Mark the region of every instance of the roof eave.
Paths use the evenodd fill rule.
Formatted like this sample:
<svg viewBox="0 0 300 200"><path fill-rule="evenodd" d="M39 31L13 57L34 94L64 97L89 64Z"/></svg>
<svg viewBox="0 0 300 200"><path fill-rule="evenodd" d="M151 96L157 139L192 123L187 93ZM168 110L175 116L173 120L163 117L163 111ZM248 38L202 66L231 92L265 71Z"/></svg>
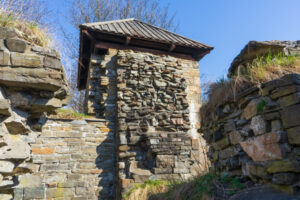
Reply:
<svg viewBox="0 0 300 200"><path fill-rule="evenodd" d="M154 43L155 44L159 44L170 47L170 46L175 45L174 52L179 48L175 48L179 46L181 50L184 49L187 51L177 52L179 53L188 54L195 58L195 60L199 61L200 60L206 55L210 53L210 51L214 49L213 47L200 43L198 43L202 46L191 46L187 45L170 43L156 40L150 40L146 38L136 37L130 36L131 39L136 41L135 43L138 41L142 42L140 44L136 44L137 45L144 48L155 49ZM106 42L116 43L116 40L113 39L118 39L121 41L125 41L127 36L125 35L102 32L103 31L97 31L97 30L82 26L81 29L81 33L84 29L85 30L89 31L91 33L95 33L94 35L95 37L99 34L105 35L111 37L110 39L106 39L109 37L97 38L98 41L102 41L102 40ZM169 48L164 48L166 49L161 49L159 50L164 50L166 54L169 53ZM145 44L145 42L152 43L150 44Z"/></svg>

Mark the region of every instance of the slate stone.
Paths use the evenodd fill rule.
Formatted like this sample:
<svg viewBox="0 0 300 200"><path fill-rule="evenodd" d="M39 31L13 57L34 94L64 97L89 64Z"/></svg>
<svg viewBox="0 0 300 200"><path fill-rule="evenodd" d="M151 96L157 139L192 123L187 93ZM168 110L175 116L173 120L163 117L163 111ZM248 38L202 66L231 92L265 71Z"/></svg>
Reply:
<svg viewBox="0 0 300 200"><path fill-rule="evenodd" d="M295 93L287 96L282 97L278 99L278 103L279 103L281 107L285 107L290 106L296 104L300 102L300 92L297 92L299 93Z"/></svg>
<svg viewBox="0 0 300 200"><path fill-rule="evenodd" d="M25 52L27 46L26 41L19 39L13 38L9 38L11 39L6 39L6 45L8 49L12 52L16 52L23 53Z"/></svg>
<svg viewBox="0 0 300 200"><path fill-rule="evenodd" d="M16 200L24 198L23 197L23 190L25 189L21 188L14 188L13 193L14 191L14 196L13 194L14 198L13 200Z"/></svg>
<svg viewBox="0 0 300 200"><path fill-rule="evenodd" d="M257 107L260 101L260 99L255 99L251 101L246 107L243 112L243 117L247 120L251 119L254 116L258 113L258 111Z"/></svg>
<svg viewBox="0 0 300 200"><path fill-rule="evenodd" d="M23 160L27 158L29 158L31 149L27 142L21 141L22 140L18 140L14 141L7 141L7 145L1 148L0 149L0 159L4 160L5 159L10 159Z"/></svg>
<svg viewBox="0 0 300 200"><path fill-rule="evenodd" d="M222 139L224 137L222 133L222 131L218 130L219 131L215 131L213 134L213 140L216 141Z"/></svg>
<svg viewBox="0 0 300 200"><path fill-rule="evenodd" d="M265 133L266 133L266 123L263 118L263 117L259 115L260 116L256 116L252 118L250 127L253 131L255 135L261 135Z"/></svg>
<svg viewBox="0 0 300 200"><path fill-rule="evenodd" d="M294 197L277 190L262 186L254 188L250 188L247 190L242 191L232 197L231 196L231 200L276 200L297 200L297 197Z"/></svg>
<svg viewBox="0 0 300 200"><path fill-rule="evenodd" d="M272 182L276 184L285 185L289 185L294 183L297 179L297 175L294 173L277 173L273 175Z"/></svg>
<svg viewBox="0 0 300 200"><path fill-rule="evenodd" d="M53 69L60 70L62 69L62 65L59 59L47 56L45 56L44 59L44 67Z"/></svg>
<svg viewBox="0 0 300 200"><path fill-rule="evenodd" d="M87 125L87 124L86 120L73 120L72 123L74 125Z"/></svg>
<svg viewBox="0 0 300 200"><path fill-rule="evenodd" d="M29 67L33 68L38 67L42 67L43 65L43 61L42 57L35 54L27 54L15 53L11 53L11 64L14 66Z"/></svg>
<svg viewBox="0 0 300 200"><path fill-rule="evenodd" d="M226 134L227 133L235 130L236 129L235 122L233 120L229 120L224 126L224 130Z"/></svg>
<svg viewBox="0 0 300 200"><path fill-rule="evenodd" d="M274 161L268 166L267 171L269 173L289 172L300 172L300 164L299 162L295 160L291 160L287 159L288 160L282 160Z"/></svg>
<svg viewBox="0 0 300 200"><path fill-rule="evenodd" d="M15 166L15 164L9 161L2 161L4 160L0 161L0 173L11 173L13 170Z"/></svg>
<svg viewBox="0 0 300 200"><path fill-rule="evenodd" d="M298 105L295 105L283 108L281 112L282 120L284 128L286 128L298 126L300 125L300 104L296 104Z"/></svg>
<svg viewBox="0 0 300 200"><path fill-rule="evenodd" d="M6 51L2 50L0 50L0 65L5 66L9 66L10 64L10 53Z"/></svg>
<svg viewBox="0 0 300 200"><path fill-rule="evenodd" d="M167 83L161 81L155 80L154 81L154 86L159 88L162 87L166 87L167 85Z"/></svg>
<svg viewBox="0 0 300 200"><path fill-rule="evenodd" d="M11 107L10 103L8 99L0 99L0 115L9 116L11 115L11 111L10 107Z"/></svg>
<svg viewBox="0 0 300 200"><path fill-rule="evenodd" d="M296 127L288 129L287 128L288 140L290 144L294 144L299 145L300 143L300 126Z"/></svg>
<svg viewBox="0 0 300 200"><path fill-rule="evenodd" d="M229 139L226 137L224 137L224 138L213 143L212 146L213 146L215 150L220 150L225 148L230 145Z"/></svg>
<svg viewBox="0 0 300 200"><path fill-rule="evenodd" d="M294 93L298 91L300 91L300 86L294 85L288 85L290 86L286 86L277 88L272 92L271 97L272 99L276 99L280 97L288 95Z"/></svg>
<svg viewBox="0 0 300 200"><path fill-rule="evenodd" d="M279 112L271 112L269 113L264 113L263 116L264 119L269 121L277 119L280 119L280 115Z"/></svg>
<svg viewBox="0 0 300 200"><path fill-rule="evenodd" d="M0 70L0 83L6 86L10 87L27 88L50 91L56 91L61 88L61 87L63 83L61 77L59 80L51 77L50 75L53 75L58 73L49 72L48 70L41 69L21 68L1 67Z"/></svg>
<svg viewBox="0 0 300 200"><path fill-rule="evenodd" d="M10 194L0 194L0 199L3 200L10 200L14 197ZM0 185L1 185L1 184L0 183Z"/></svg>
<svg viewBox="0 0 300 200"><path fill-rule="evenodd" d="M17 37L17 34L12 28L0 27L0 39L4 39Z"/></svg>
<svg viewBox="0 0 300 200"><path fill-rule="evenodd" d="M219 152L219 158L222 159L226 159L234 156L237 155L238 151L238 149L233 146L226 148Z"/></svg>
<svg viewBox="0 0 300 200"><path fill-rule="evenodd" d="M229 137L231 145L232 144L237 144L243 140L243 138L240 133L240 131L233 131L229 133Z"/></svg>
<svg viewBox="0 0 300 200"><path fill-rule="evenodd" d="M279 144L280 141L282 136L278 133L273 132L275 133L270 133L266 134L253 138L251 138L245 141L240 143L241 146L248 156L252 158L252 160L256 162L259 161L263 161L274 160L283 159L284 154L283 156L282 150Z"/></svg>

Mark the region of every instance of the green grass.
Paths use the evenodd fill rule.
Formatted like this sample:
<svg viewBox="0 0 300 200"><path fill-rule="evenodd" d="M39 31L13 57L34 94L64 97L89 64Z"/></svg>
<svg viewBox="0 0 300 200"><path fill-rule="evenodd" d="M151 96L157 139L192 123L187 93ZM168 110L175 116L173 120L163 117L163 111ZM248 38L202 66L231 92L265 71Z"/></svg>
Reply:
<svg viewBox="0 0 300 200"><path fill-rule="evenodd" d="M270 50L269 53L265 56L257 56L255 60L252 62L252 66L253 66L257 68L263 68L267 66L274 65L280 66L282 67L291 66L296 59L297 58L295 54L292 53L286 56L284 52L274 53L273 54Z"/></svg>
<svg viewBox="0 0 300 200"><path fill-rule="evenodd" d="M196 188L195 192L195 196L191 200L196 200L201 199L204 194L210 195L214 195L213 194L216 188L216 184L219 184L226 188L229 196L236 194L236 193L244 188L243 184L239 182L237 178L228 175L222 176L218 175L214 172L211 172L203 176L198 177L195 181Z"/></svg>
<svg viewBox="0 0 300 200"><path fill-rule="evenodd" d="M163 180L148 180L144 182L145 183L135 185L135 186L130 189L129 190L124 196L124 199L132 199L131 196L133 193L138 191L139 190L146 190L147 187L147 195L152 195L148 193L155 193L157 187L164 186L168 187L172 185L172 182ZM146 198L145 196L144 198Z"/></svg>
<svg viewBox="0 0 300 200"><path fill-rule="evenodd" d="M296 55L292 53L286 56L284 52L274 53L270 52L266 55L262 56L258 56L251 62L247 64L246 68L240 69L240 71L233 78L240 76L244 77L245 78L250 81L258 83L269 81L266 77L273 73L275 75L280 73L286 69L288 68L292 68L296 60L299 59Z"/></svg>
<svg viewBox="0 0 300 200"><path fill-rule="evenodd" d="M228 197L233 195L246 187L236 178L228 175L222 176L214 172L210 172L204 175L199 176L192 180L186 181L162 181L154 180L146 181L145 183L136 185L127 192L124 199L128 200L132 200L138 196L140 200L200 200L205 196L209 196L213 197L217 192L224 194Z"/></svg>
<svg viewBox="0 0 300 200"><path fill-rule="evenodd" d="M51 117L57 117L67 119L80 119L93 118L93 116L85 114L86 113L79 113L75 111L70 109L61 108L57 110L57 114Z"/></svg>

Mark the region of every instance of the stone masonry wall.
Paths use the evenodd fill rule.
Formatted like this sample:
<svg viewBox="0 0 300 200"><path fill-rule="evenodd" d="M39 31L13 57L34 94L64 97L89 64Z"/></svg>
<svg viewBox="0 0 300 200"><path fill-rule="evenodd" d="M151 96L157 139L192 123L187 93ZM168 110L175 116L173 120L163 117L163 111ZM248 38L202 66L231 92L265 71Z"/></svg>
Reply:
<svg viewBox="0 0 300 200"><path fill-rule="evenodd" d="M205 164L204 160L198 160L194 159L193 155L199 152L199 141L195 138L193 141L195 148L192 147L192 133L195 133L199 122L197 118L193 118L194 114L189 112L195 107L199 105L200 92L199 75L198 63L195 61L186 60L164 55L159 56L148 53L129 51L118 51L117 57L118 119L119 155L118 159L119 179L119 192L124 193L133 183L140 183L150 179L186 179L194 175L196 171L200 172L205 170ZM199 78L194 83L193 80ZM190 73L194 75L189 77Z"/></svg>
<svg viewBox="0 0 300 200"><path fill-rule="evenodd" d="M256 182L264 184L269 184L280 190L293 194L298 194L300 187L300 101L300 74L291 74L278 79L262 84L260 88L251 88L238 95L235 100L225 102L202 120L202 126L201 130L210 146L208 155L212 163L213 168L220 172L249 177Z"/></svg>
<svg viewBox="0 0 300 200"><path fill-rule="evenodd" d="M133 185L149 179L185 179L202 172L208 168L205 157L205 143L201 140L201 146L196 131L200 126L198 110L201 104L199 67L196 61L181 59L165 55L156 55L149 53L124 50L109 49L105 55L92 55L89 71L86 101L88 113L105 119L110 124L116 124L116 135L118 143L117 166L118 170L117 199Z"/></svg>
<svg viewBox="0 0 300 200"><path fill-rule="evenodd" d="M56 51L49 49L36 46L18 38L17 33L12 29L0 27L0 200L13 199L13 188L20 184L22 175L30 173L30 169L32 156L32 148L31 143L34 143L40 132L42 126L45 122L45 117L47 113L51 113L56 109L61 107L67 103L67 83L65 77L64 70L60 62L60 56Z"/></svg>
<svg viewBox="0 0 300 200"><path fill-rule="evenodd" d="M149 179L186 179L207 169L204 142L197 137L196 132L200 125L197 111L200 106L200 81L197 61L181 59L165 55L156 55L149 53L109 49L105 55L92 55L89 70L86 98L86 108L88 113L95 116L95 120L72 121L57 119L48 119L47 115L53 113L56 109L66 105L68 98L64 69L61 64L59 55L56 51L36 46L18 38L16 32L11 29L0 28L0 191L0 200L45 199L65 200L98 199L119 199L131 186Z"/></svg>
<svg viewBox="0 0 300 200"><path fill-rule="evenodd" d="M74 120L48 119L42 130L41 134L37 137L35 141L29 142L32 149L31 160L23 164L21 168L28 169L19 176L19 183L14 190L14 200L31 199L76 200L104 200L114 199L115 183L115 138L106 125L104 120Z"/></svg>

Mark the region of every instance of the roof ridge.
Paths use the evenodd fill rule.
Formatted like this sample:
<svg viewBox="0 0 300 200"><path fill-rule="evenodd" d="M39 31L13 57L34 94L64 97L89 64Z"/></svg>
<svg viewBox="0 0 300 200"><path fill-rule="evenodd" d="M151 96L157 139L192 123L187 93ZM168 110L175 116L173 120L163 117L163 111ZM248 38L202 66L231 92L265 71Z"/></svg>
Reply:
<svg viewBox="0 0 300 200"><path fill-rule="evenodd" d="M86 23L79 25L81 26L96 25L106 24L108 23L117 22L132 21L137 20L134 18L125 18L127 19L112 20L107 21L93 22Z"/></svg>
<svg viewBox="0 0 300 200"><path fill-rule="evenodd" d="M161 30L170 34L178 36L183 38L194 42L199 43L209 48L213 48L211 46L205 45L197 41L186 37L176 33L170 31L160 27L153 25L149 23L144 22L140 20L132 18L135 20L133 21L137 21L144 24L145 24L149 26L153 26L151 27Z"/></svg>

